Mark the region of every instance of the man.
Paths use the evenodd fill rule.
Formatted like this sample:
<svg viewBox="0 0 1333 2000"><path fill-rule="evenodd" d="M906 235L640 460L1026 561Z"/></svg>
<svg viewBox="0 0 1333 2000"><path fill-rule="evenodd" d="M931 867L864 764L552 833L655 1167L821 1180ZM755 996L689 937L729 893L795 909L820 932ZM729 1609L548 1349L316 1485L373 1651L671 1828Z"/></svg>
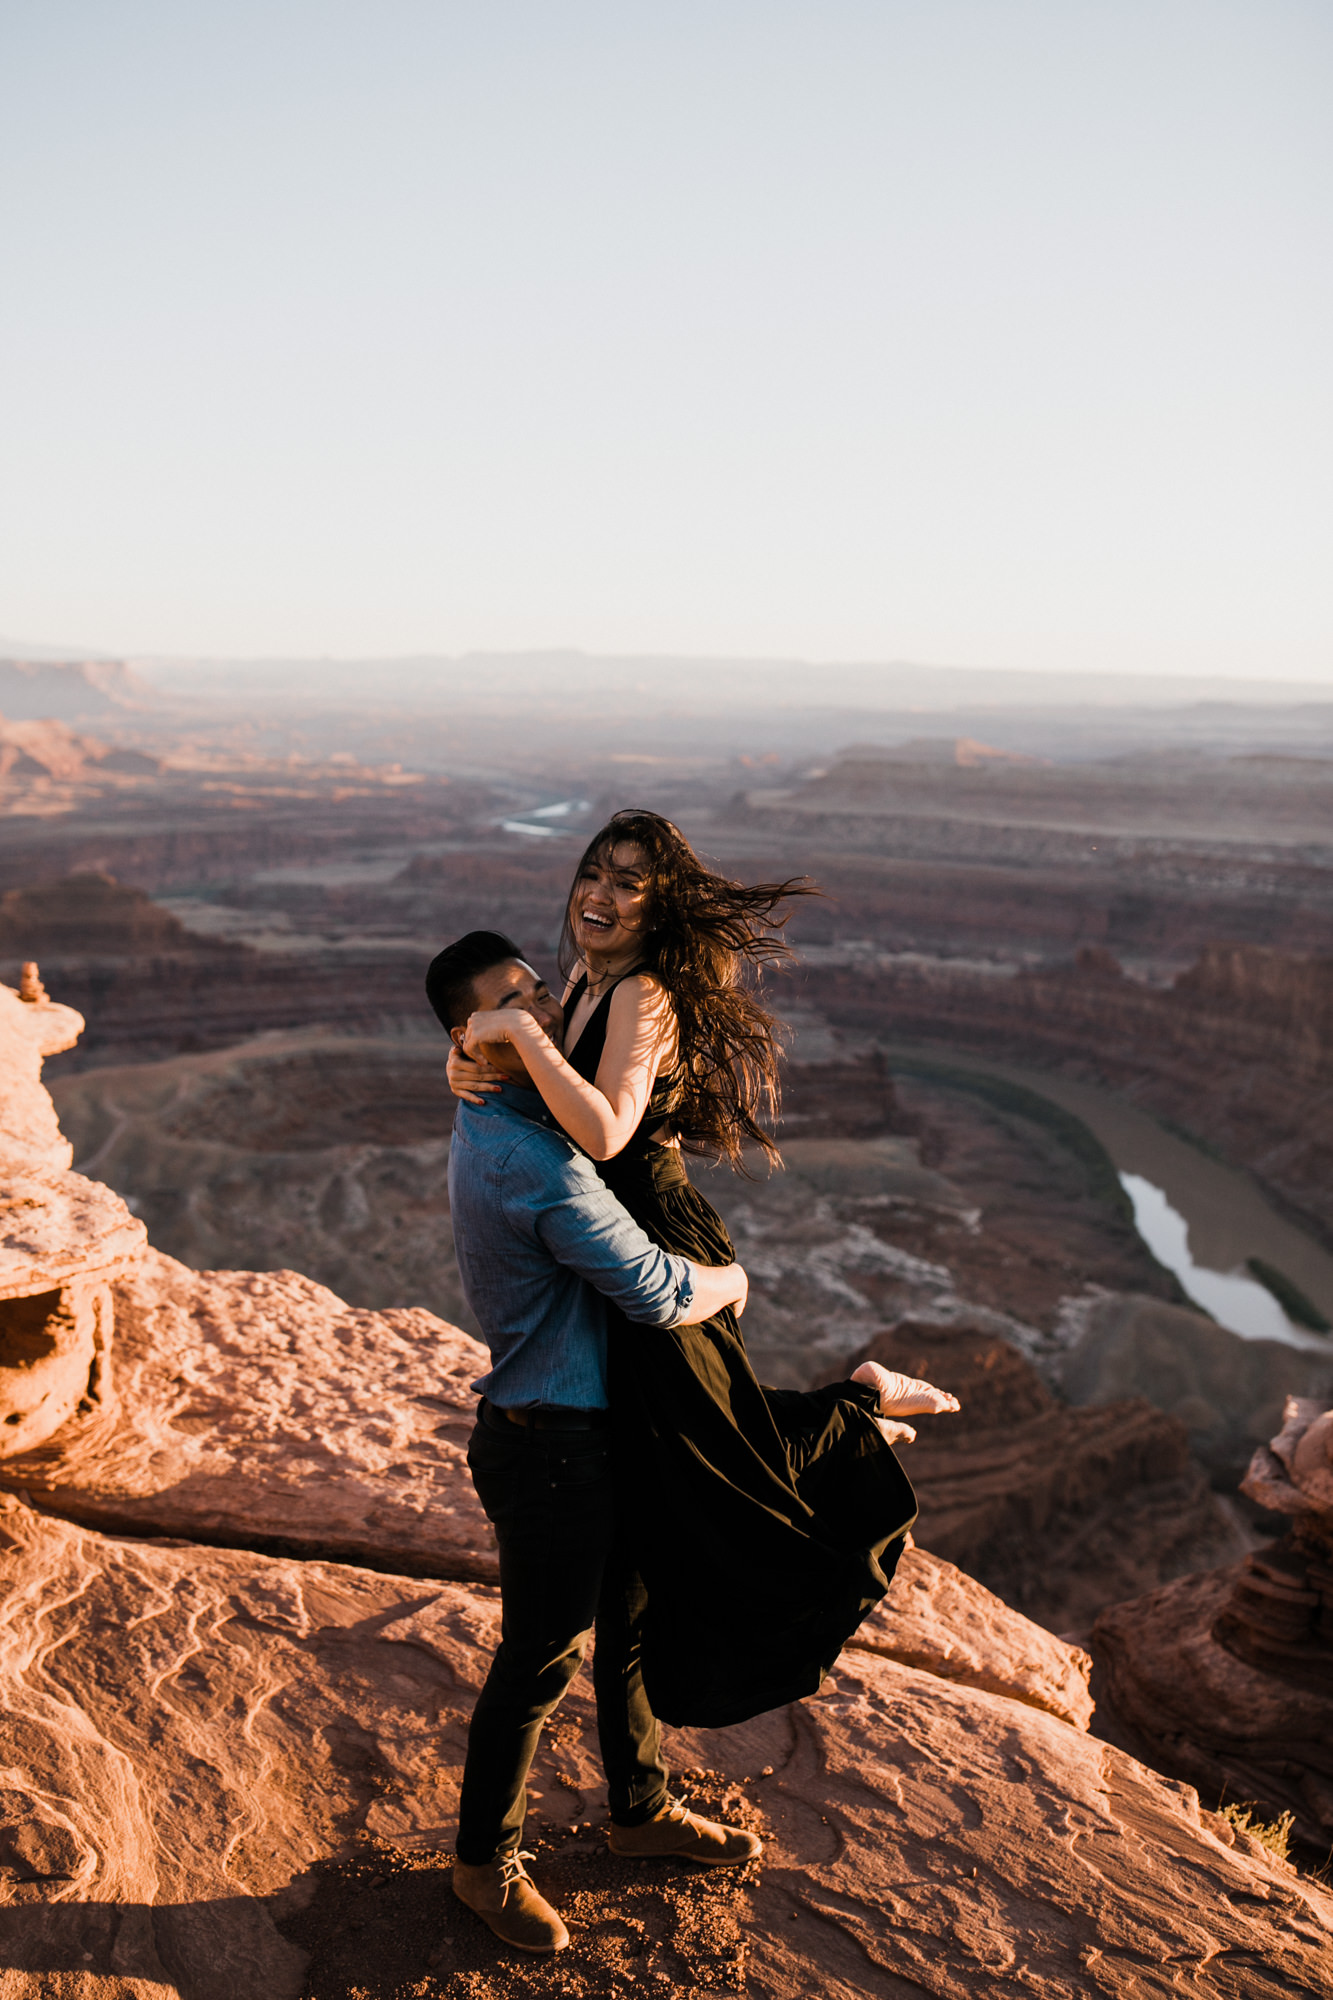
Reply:
<svg viewBox="0 0 1333 2000"><path fill-rule="evenodd" d="M644 1589L619 1538L611 1476L605 1367L608 1299L645 1332L703 1320L730 1304L743 1306L748 1286L739 1265L708 1269L662 1251L641 1231L546 1110L513 1044L486 1045L486 1058L507 1080L484 1108L459 1106L451 1149L448 1186L463 1286L491 1351L492 1369L474 1385L483 1397L468 1455L472 1478L499 1542L503 1635L471 1722L460 1805L454 1892L510 1945L538 1953L567 1946L568 1930L528 1877L520 1849L527 1774L541 1727L576 1673L596 1622L594 1676L600 1749L608 1783L612 1852L625 1857L683 1856L714 1865L739 1865L761 1851L756 1836L702 1819L669 1795L658 1724L646 1700L638 1663ZM563 1031L562 1009L510 938L474 931L439 953L429 969L426 991L441 1022L459 1046L472 1011L513 1007L531 1013L558 1045Z"/></svg>

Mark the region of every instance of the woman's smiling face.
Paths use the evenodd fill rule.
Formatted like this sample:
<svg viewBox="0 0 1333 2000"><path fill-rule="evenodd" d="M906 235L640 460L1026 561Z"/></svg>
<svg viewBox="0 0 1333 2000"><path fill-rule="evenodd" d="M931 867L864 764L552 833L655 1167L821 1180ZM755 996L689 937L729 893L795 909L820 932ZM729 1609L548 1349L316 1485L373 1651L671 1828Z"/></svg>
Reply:
<svg viewBox="0 0 1333 2000"><path fill-rule="evenodd" d="M583 866L575 886L571 911L574 939L586 963L590 953L601 961L639 948L646 918L649 892L648 859L636 842L621 841Z"/></svg>

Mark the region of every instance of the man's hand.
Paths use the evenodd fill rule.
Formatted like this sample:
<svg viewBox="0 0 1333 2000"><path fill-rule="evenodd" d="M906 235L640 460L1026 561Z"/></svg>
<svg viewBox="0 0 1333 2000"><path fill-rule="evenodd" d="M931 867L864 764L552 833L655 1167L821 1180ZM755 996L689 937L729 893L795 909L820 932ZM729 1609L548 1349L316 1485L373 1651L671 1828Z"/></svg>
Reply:
<svg viewBox="0 0 1333 2000"><path fill-rule="evenodd" d="M473 1059L463 1054L452 1042L446 1070L448 1083L453 1094L465 1102L480 1107L484 1105L486 1096L497 1092L504 1080L501 1073L483 1060Z"/></svg>
<svg viewBox="0 0 1333 2000"><path fill-rule="evenodd" d="M690 1263L694 1295L689 1324L700 1324L731 1305L739 1315L743 1313L748 1296L748 1279L742 1267L735 1262L723 1267L711 1267Z"/></svg>

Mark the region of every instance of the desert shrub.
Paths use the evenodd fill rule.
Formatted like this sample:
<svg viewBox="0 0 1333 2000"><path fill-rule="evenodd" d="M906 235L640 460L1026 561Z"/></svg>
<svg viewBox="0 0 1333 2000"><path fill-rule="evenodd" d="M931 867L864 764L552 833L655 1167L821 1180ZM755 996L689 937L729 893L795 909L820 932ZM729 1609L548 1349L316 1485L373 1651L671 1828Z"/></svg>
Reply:
<svg viewBox="0 0 1333 2000"><path fill-rule="evenodd" d="M1257 1840L1280 1860L1289 1860L1290 1837L1295 1818L1291 1811L1284 1812L1275 1820L1265 1822L1254 1817L1255 1801L1243 1804L1235 1803L1220 1807L1220 1816L1230 1821L1236 1829Z"/></svg>

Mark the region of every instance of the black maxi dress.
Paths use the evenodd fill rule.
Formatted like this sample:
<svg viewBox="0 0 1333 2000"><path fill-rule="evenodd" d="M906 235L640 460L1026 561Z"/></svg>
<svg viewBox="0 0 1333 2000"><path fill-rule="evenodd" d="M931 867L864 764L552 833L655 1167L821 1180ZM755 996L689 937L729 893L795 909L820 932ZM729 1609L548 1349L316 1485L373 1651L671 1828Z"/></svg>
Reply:
<svg viewBox="0 0 1333 2000"><path fill-rule="evenodd" d="M648 1699L661 1719L675 1725L726 1726L816 1691L839 1652L887 1588L918 1509L910 1483L874 1421L876 1391L846 1380L807 1393L762 1388L749 1362L735 1312L730 1308L701 1324L662 1330L633 1325L612 1312L608 1355L614 1448L625 1520L648 1597L641 1662ZM711 1267L733 1262L733 1248L722 1219L688 1179L679 1149L653 1137L668 1121L671 1084L658 1080L636 1133L618 1156L597 1166L604 1181L648 1235L664 1249ZM594 1081L605 1042L611 994L607 991L566 1058L585 1080ZM565 1003L566 1024L586 987L581 978Z"/></svg>

